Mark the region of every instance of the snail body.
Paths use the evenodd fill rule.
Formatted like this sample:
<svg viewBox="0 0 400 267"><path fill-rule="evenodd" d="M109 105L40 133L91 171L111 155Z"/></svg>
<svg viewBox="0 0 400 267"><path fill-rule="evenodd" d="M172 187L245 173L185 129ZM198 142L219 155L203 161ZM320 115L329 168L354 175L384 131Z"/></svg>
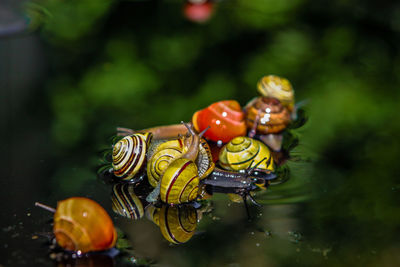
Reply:
<svg viewBox="0 0 400 267"><path fill-rule="evenodd" d="M144 134L135 134L126 136L120 140L113 146L112 157L112 166L114 171L114 175L124 180L129 180L133 178L142 168L145 164L146 160L146 153L148 145L152 137L151 133L146 133Z"/></svg>
<svg viewBox="0 0 400 267"><path fill-rule="evenodd" d="M144 213L143 203L135 193L134 190L134 186L130 184L125 184L120 183L114 185L112 189L112 208L115 213L133 220L138 219L143 217Z"/></svg>
<svg viewBox="0 0 400 267"><path fill-rule="evenodd" d="M269 75L261 78L257 84L257 90L260 95L266 97L273 97L279 100L284 107L287 107L290 112L292 112L294 107L294 91L292 86L290 82L286 79L278 76L273 75Z"/></svg>
<svg viewBox="0 0 400 267"><path fill-rule="evenodd" d="M262 169L268 172L274 171L274 165L271 152L267 146L261 142L257 140L247 137L237 137L233 139L222 148L219 155L219 164L223 169L227 170L236 171L245 170L250 168L261 162L257 167L258 170Z"/></svg>
<svg viewBox="0 0 400 267"><path fill-rule="evenodd" d="M91 251L97 251L106 250L114 247L117 238L117 234L111 219L105 210L97 203L90 199L82 197L72 197L58 202L57 208L56 210L39 203L35 204L51 211L55 211L54 216L54 222L53 231L57 242L63 249L71 251L79 251L83 253Z"/></svg>
<svg viewBox="0 0 400 267"><path fill-rule="evenodd" d="M192 120L195 130L198 132L202 131L210 125L210 129L204 134L205 138L216 142L221 141L225 143L238 136L245 136L247 131L246 125L244 119L244 114L238 102L234 100L226 100L217 102L201 110L194 113Z"/></svg>
<svg viewBox="0 0 400 267"><path fill-rule="evenodd" d="M290 122L290 112L280 103L278 99L270 97L259 97L249 103L246 107L246 123L248 128L253 130L259 134L263 134L278 133L285 129Z"/></svg>

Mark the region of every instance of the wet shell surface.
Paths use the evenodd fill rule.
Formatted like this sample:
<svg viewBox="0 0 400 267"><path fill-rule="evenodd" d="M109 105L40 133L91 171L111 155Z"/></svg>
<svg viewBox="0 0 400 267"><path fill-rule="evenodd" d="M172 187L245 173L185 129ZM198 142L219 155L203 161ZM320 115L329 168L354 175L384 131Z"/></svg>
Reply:
<svg viewBox="0 0 400 267"><path fill-rule="evenodd" d="M174 206L163 205L159 213L159 225L161 232L165 239L172 243L177 244L185 243L194 235L197 224L197 213L194 207L190 205Z"/></svg>
<svg viewBox="0 0 400 267"><path fill-rule="evenodd" d="M167 169L164 174L161 180L160 196L162 201L169 204L177 204L184 203L192 201L197 197L199 181L197 165L193 161L183 158L179 158L172 162Z"/></svg>
<svg viewBox="0 0 400 267"><path fill-rule="evenodd" d="M206 108L196 112L193 116L192 120L194 128L197 132L201 132L209 126L211 126L204 135L205 138L216 142L220 141L225 143L238 136L245 136L247 131L244 119L244 114L238 102L234 100L227 100L214 103Z"/></svg>
<svg viewBox="0 0 400 267"><path fill-rule="evenodd" d="M277 76L273 75L269 75L261 78L257 85L257 90L259 94L265 97L272 97L276 98L280 101L282 105L286 107L292 112L294 105L294 91L292 86L288 80L284 78Z"/></svg>
<svg viewBox="0 0 400 267"><path fill-rule="evenodd" d="M80 197L73 197L59 202L54 216L54 224L53 231L55 235L57 243L63 248L70 251L80 251L84 253L91 251L97 251L109 249L115 245L117 237L117 234L111 219L105 210L97 203L91 199Z"/></svg>
<svg viewBox="0 0 400 267"><path fill-rule="evenodd" d="M147 164L147 174L149 182L153 187L156 187L158 182L161 178L164 173L171 162L180 157L187 152L187 148L184 144L183 139L178 139L176 140L170 140L159 144L152 154L150 159ZM211 173L215 166L214 161L213 163L210 147L204 139L200 139L199 151L198 156L195 162L198 168L199 179L202 179L206 177Z"/></svg>
<svg viewBox="0 0 400 267"><path fill-rule="evenodd" d="M112 198L111 196L112 204L112 208L114 212L120 215L134 220L143 217L144 211L143 205L141 201L135 193L134 190L134 185L125 183L123 184L117 184L113 186L112 191Z"/></svg>
<svg viewBox="0 0 400 267"><path fill-rule="evenodd" d="M259 97L249 105L246 108L246 123L249 129L255 129L258 134L278 133L285 129L290 122L290 114L288 110L284 107L281 104L276 98L266 97Z"/></svg>
<svg viewBox="0 0 400 267"><path fill-rule="evenodd" d="M132 178L141 170L145 163L146 159L146 153L148 144L151 138L151 133L144 134L134 134L123 138L116 143L113 148L112 157L113 161L112 164L115 176L122 178L124 180L128 180Z"/></svg>
<svg viewBox="0 0 400 267"><path fill-rule="evenodd" d="M226 170L230 170L234 171L245 170L252 167L261 161L263 161L257 167L257 169L262 169L270 171L274 170L272 155L269 149L266 145L259 141L248 137L236 137L228 143L221 149L219 157L219 163L222 168Z"/></svg>

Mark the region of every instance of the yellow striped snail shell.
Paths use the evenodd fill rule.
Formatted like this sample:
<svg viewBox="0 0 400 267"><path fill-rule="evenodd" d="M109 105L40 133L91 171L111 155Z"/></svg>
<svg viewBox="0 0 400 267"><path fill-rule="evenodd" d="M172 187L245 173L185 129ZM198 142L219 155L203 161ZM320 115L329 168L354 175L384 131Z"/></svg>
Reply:
<svg viewBox="0 0 400 267"><path fill-rule="evenodd" d="M184 243L191 239L195 232L197 225L197 220L198 218L196 209L192 205L187 205L173 206L163 205L159 213L159 225L161 232L165 239L172 243L177 244Z"/></svg>
<svg viewBox="0 0 400 267"><path fill-rule="evenodd" d="M160 179L171 162L180 157L184 155L188 151L189 147L184 137L179 139L167 141L158 145L155 149L147 163L147 174L149 182L153 187L156 187ZM206 177L211 173L215 166L214 162L212 161L212 157L211 150L209 146L205 140L201 137L199 147L199 152L195 162L198 167L199 178L202 179Z"/></svg>
<svg viewBox="0 0 400 267"><path fill-rule="evenodd" d="M162 177L161 182L160 195L161 199L164 203L173 204L178 204L193 201L197 197L199 181L198 170L196 164L191 160L184 158L180 158L173 161L168 167Z"/></svg>
<svg viewBox="0 0 400 267"><path fill-rule="evenodd" d="M219 163L222 168L227 170L236 171L248 169L261 162L257 167L257 169L262 169L268 171L274 171L274 165L272 155L269 149L266 145L259 141L248 137L237 137L233 139L222 148L219 155Z"/></svg>
<svg viewBox="0 0 400 267"><path fill-rule="evenodd" d="M261 134L278 133L285 129L290 122L290 114L287 108L283 107L281 103L276 98L268 97L258 97L253 101L246 106L246 123L248 128L254 130L258 133Z"/></svg>
<svg viewBox="0 0 400 267"><path fill-rule="evenodd" d="M145 210L145 214L146 218L153 222L157 225L159 225L159 220L160 208L158 208L152 204L151 204L147 206Z"/></svg>
<svg viewBox="0 0 400 267"><path fill-rule="evenodd" d="M121 184L115 184L112 189L112 208L114 212L122 216L126 217L130 219L137 219L142 218L144 214L144 210L143 205L141 201L134 191L134 185L125 183L124 184L120 183Z"/></svg>
<svg viewBox="0 0 400 267"><path fill-rule="evenodd" d="M144 165L146 161L146 153L148 145L151 139L151 133L146 133L144 134L135 134L125 137L120 140L113 146L112 157L112 164L115 176L122 178L123 180L127 180L131 179L141 170Z"/></svg>
<svg viewBox="0 0 400 267"><path fill-rule="evenodd" d="M290 82L286 79L278 76L273 75L269 75L261 78L257 84L257 90L259 94L265 97L273 97L279 100L283 106L288 108L291 113L294 107L294 91L292 86Z"/></svg>

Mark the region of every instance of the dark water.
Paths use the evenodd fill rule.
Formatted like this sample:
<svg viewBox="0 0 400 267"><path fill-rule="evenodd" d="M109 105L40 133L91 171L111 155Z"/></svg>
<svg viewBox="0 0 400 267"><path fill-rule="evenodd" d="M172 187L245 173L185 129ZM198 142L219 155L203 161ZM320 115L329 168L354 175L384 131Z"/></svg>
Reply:
<svg viewBox="0 0 400 267"><path fill-rule="evenodd" d="M39 41L30 35L3 40L0 45L2 84L6 89L1 89L2 161L1 189L0 266L113 266L141 264L152 264L163 266L397 266L400 262L400 188L398 154L400 143L392 133L399 129L393 118L388 123L386 129L382 128L378 131L368 125L354 123L354 132L347 129L331 129L337 136L322 147L316 148L308 145L307 140L318 137L318 133L303 130L300 144L293 153L294 158L286 163L290 170L290 179L284 183L272 186L265 192L256 194L255 198L263 207L250 206L251 220L249 220L242 203L232 203L225 194L215 194L209 202L211 211L202 216L194 235L188 242L181 245L172 245L164 239L157 225L145 218L135 221L124 218L111 211L111 187L97 177L96 172L100 148L109 144L109 137L95 141L96 146L83 144L79 151L60 148L52 142L51 122L52 116L48 109L48 100L42 88L45 67L40 59ZM131 248L113 259L103 255L66 262L57 262L50 250L51 228L51 214L34 206L36 200L55 207L58 201L73 196L85 196L94 199L107 209L116 225L126 236L126 242ZM36 64L33 69L26 64ZM109 125L111 133L115 125ZM310 114L316 113L311 107Z"/></svg>

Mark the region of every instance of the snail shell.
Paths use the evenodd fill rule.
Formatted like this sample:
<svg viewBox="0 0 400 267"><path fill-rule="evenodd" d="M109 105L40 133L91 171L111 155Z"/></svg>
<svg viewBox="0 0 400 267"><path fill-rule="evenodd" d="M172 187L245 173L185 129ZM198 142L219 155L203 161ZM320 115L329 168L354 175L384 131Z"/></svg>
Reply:
<svg viewBox="0 0 400 267"><path fill-rule="evenodd" d="M273 97L278 99L284 107L287 107L292 112L294 105L294 92L293 88L291 84L287 79L277 76L272 75L268 75L261 78L257 84L257 90L259 94L265 97Z"/></svg>
<svg viewBox="0 0 400 267"><path fill-rule="evenodd" d="M151 204L146 207L146 209L145 214L147 219L148 219L153 222L157 225L159 225L159 218L160 208L155 207L155 206Z"/></svg>
<svg viewBox="0 0 400 267"><path fill-rule="evenodd" d="M184 155L188 151L189 147L184 143L186 143L184 138L179 138L181 139L167 141L158 145L147 164L147 174L149 182L153 187L156 187L158 182L161 178L167 168L172 161ZM198 167L199 178L202 179L209 175L215 167L212 157L210 147L204 139L200 139L199 152L195 162Z"/></svg>
<svg viewBox="0 0 400 267"><path fill-rule="evenodd" d="M159 213L159 225L161 232L165 239L174 244L179 244L187 242L194 234L197 226L197 212L195 208L191 205L187 205L173 206L163 205Z"/></svg>
<svg viewBox="0 0 400 267"><path fill-rule="evenodd" d="M219 157L219 163L222 168L228 170L236 171L243 170L250 168L262 161L262 162L256 168L270 171L274 170L272 155L269 149L266 145L259 141L248 137L236 137L228 143L221 149ZM263 162L262 159L267 158Z"/></svg>
<svg viewBox="0 0 400 267"><path fill-rule="evenodd" d="M256 129L256 132L260 134L278 133L286 128L290 121L290 114L288 109L284 108L280 102L276 98L266 97L258 97L246 107L246 123L248 127L252 129Z"/></svg>
<svg viewBox="0 0 400 267"><path fill-rule="evenodd" d="M112 157L113 161L112 165L114 170L114 175L123 179L124 180L128 180L134 177L142 168L146 160L146 153L148 145L151 139L151 133L147 133L143 134L134 134L123 138L116 143L113 147Z"/></svg>
<svg viewBox="0 0 400 267"><path fill-rule="evenodd" d="M216 142L221 141L225 143L238 136L245 136L247 131L246 125L244 119L244 114L238 102L234 100L227 100L223 101L220 101L213 104L202 110L195 112L192 118L193 125L196 131L199 132L210 126L210 128L204 135L205 138Z"/></svg>
<svg viewBox="0 0 400 267"><path fill-rule="evenodd" d="M114 212L120 215L134 220L143 217L144 211L143 205L141 201L135 193L133 185L124 183L124 184L120 183L113 186L112 191L112 208Z"/></svg>
<svg viewBox="0 0 400 267"><path fill-rule="evenodd" d="M109 249L115 245L117 237L117 234L111 219L105 210L97 203L91 199L80 197L73 197L59 202L54 216L54 225L53 230L58 244L64 249L72 251L80 251L84 253L91 251L97 251Z"/></svg>
<svg viewBox="0 0 400 267"><path fill-rule="evenodd" d="M170 163L170 164L163 175L161 181L160 195L161 199L164 203L173 204L178 204L193 201L197 196L199 181L198 170L196 164L192 161L188 159L184 158L179 158Z"/></svg>

